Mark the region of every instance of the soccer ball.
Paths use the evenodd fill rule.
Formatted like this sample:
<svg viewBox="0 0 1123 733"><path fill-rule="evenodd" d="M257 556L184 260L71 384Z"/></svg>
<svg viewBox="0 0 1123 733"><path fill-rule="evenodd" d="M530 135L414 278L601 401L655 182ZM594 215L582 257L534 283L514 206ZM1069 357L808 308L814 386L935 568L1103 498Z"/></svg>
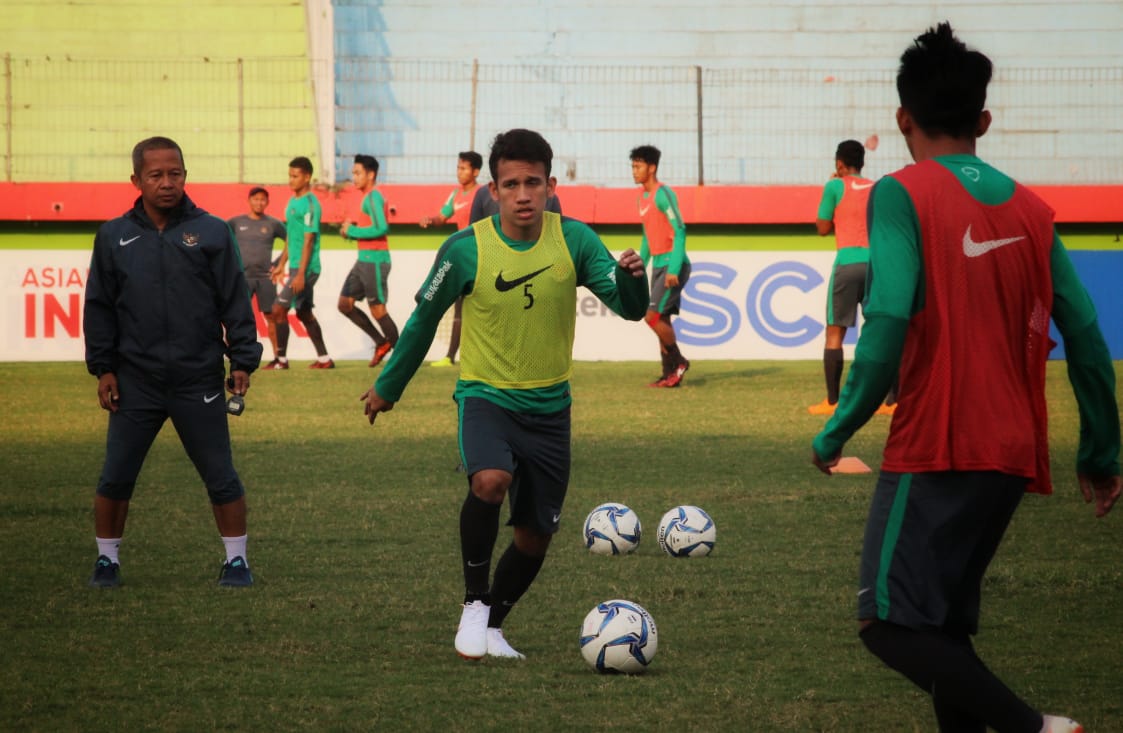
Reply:
<svg viewBox="0 0 1123 733"><path fill-rule="evenodd" d="M623 600L610 600L599 604L588 613L583 622L580 640L582 656L588 664L599 672L606 673L618 672L628 674L642 673L653 659L657 650L658 635L654 620L646 610L634 602Z"/></svg>
<svg viewBox="0 0 1123 733"><path fill-rule="evenodd" d="M592 554L610 555L625 554L632 552L639 545L641 534L641 525L638 516L628 507L622 504L609 502L602 504L593 509L587 517L584 526L584 536L586 546Z"/></svg>
<svg viewBox="0 0 1123 733"><path fill-rule="evenodd" d="M676 507L664 514L659 524L657 538L659 546L668 554L674 557L698 557L707 555L712 551L716 538L716 529L713 521L707 513L696 506L685 505Z"/></svg>

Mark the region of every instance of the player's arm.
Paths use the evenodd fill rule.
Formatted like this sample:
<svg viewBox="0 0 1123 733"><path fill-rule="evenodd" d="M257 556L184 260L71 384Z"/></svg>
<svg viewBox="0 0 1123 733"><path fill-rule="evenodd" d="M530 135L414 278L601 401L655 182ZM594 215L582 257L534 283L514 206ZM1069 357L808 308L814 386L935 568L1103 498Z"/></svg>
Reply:
<svg viewBox="0 0 1123 733"><path fill-rule="evenodd" d="M563 232L577 271L577 284L585 286L615 313L628 320L638 321L645 315L649 301L649 286L645 269L635 269L627 266L627 259L623 264L617 261L597 234L585 224L573 219L563 219Z"/></svg>
<svg viewBox="0 0 1123 733"><path fill-rule="evenodd" d="M665 185L659 188L655 197L655 205L666 217L674 232L674 237L671 251L669 255L667 274L677 277L680 273L683 265L686 261L686 227L681 215L675 193Z"/></svg>
<svg viewBox="0 0 1123 733"><path fill-rule="evenodd" d="M1110 353L1102 334L1093 302L1077 276L1063 243L1055 234L1051 255L1051 265L1054 294L1052 316L1064 341L1068 376L1076 398L1080 419L1080 437L1077 458L1077 475L1099 479L1119 475L1120 427L1118 406L1115 394L1115 372Z"/></svg>
<svg viewBox="0 0 1123 733"><path fill-rule="evenodd" d="M453 235L439 249L431 269L417 295L417 304L402 330L391 357L375 383L374 393L390 402L397 402L418 368L423 363L444 313L454 304L457 298L470 293L475 281L477 262L476 244L472 229L467 229Z"/></svg>
<svg viewBox="0 0 1123 733"><path fill-rule="evenodd" d="M455 212L455 201L456 193L455 189L448 198L437 215L423 218L420 222L420 227L425 228L443 225Z"/></svg>
<svg viewBox="0 0 1123 733"><path fill-rule="evenodd" d="M116 274L112 259L112 236L101 227L95 237L86 289L83 316L83 329L85 340L85 360L89 373L98 378L97 393L100 407L110 411L117 411L118 392L115 373L117 366L118 323L115 305L118 289Z"/></svg>
<svg viewBox="0 0 1123 733"><path fill-rule="evenodd" d="M813 441L813 461L825 471L836 462L844 445L855 432L873 416L897 377L909 321L919 302L922 273L921 235L915 209L906 191L894 178L884 178L874 187L870 200L870 259L867 276L867 300L862 310L865 318L853 360L834 415Z"/></svg>
<svg viewBox="0 0 1123 733"><path fill-rule="evenodd" d="M222 244L209 259L213 281L216 285L220 319L225 329L228 357L231 363L231 372L240 371L250 374L259 366L263 346L257 340L256 323L249 296L249 292L236 242L230 230L226 226ZM239 393L244 393L244 387Z"/></svg>
<svg viewBox="0 0 1123 733"><path fill-rule="evenodd" d="M825 185L817 213L816 228L819 236L826 236L834 232L834 224L833 219L835 210L844 192L844 181L839 178L833 178Z"/></svg>
<svg viewBox="0 0 1123 733"><path fill-rule="evenodd" d="M385 204L381 193L376 190L371 190L362 202L362 208L369 216L372 222L371 226L361 227L352 224L348 229L346 237L353 239L376 239L388 235L390 227L385 215Z"/></svg>

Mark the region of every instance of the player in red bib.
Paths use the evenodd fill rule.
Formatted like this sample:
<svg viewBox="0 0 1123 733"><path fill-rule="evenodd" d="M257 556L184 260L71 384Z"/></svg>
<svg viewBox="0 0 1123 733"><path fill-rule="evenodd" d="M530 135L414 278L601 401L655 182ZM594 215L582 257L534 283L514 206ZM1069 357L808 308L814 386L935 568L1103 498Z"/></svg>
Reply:
<svg viewBox="0 0 1123 733"><path fill-rule="evenodd" d="M871 195L869 285L864 324L837 411L813 442L813 462L828 474L847 439L872 416L899 371L900 393L866 527L858 596L860 637L868 649L931 696L940 731L982 733L988 728L1015 733L1074 733L1084 728L1068 718L1043 715L1005 686L977 657L970 638L977 633L982 579L1025 492L1050 493L1044 384L1051 316L1064 339L1069 376L1082 417L1076 477L1086 502L1094 502L1097 518L1106 515L1120 496L1119 456L1120 434L1114 368L1092 305L1053 226L1053 212L1034 194L975 156L976 139L986 133L992 118L984 108L992 67L985 55L966 48L945 22L921 35L902 57L896 83L901 103L896 120L916 163L878 182Z"/></svg>

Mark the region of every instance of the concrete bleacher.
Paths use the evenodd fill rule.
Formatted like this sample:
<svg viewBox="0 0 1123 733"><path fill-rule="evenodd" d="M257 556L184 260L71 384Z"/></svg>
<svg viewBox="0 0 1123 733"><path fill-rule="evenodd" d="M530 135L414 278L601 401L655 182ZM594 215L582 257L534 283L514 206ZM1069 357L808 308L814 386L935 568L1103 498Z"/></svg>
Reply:
<svg viewBox="0 0 1123 733"><path fill-rule="evenodd" d="M174 138L183 148L191 180L217 182L283 182L287 176L287 161L302 154L319 163L313 83L304 5L290 0L126 0L80 3L64 0L6 0L0 4L0 54L8 54L10 73L12 159L5 163L13 181L118 181L127 174L130 146L143 137L160 134Z"/></svg>

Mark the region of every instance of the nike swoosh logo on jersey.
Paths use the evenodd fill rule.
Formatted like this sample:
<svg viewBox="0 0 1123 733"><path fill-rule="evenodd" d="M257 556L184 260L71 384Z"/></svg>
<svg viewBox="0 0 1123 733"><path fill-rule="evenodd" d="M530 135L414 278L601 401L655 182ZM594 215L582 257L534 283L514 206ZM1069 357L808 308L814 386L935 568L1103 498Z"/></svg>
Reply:
<svg viewBox="0 0 1123 733"><path fill-rule="evenodd" d="M485 565L490 561L485 560L483 561L475 562L471 561L467 561L468 567L481 567Z"/></svg>
<svg viewBox="0 0 1123 733"><path fill-rule="evenodd" d="M646 206L648 207L641 207L639 208L639 212L641 217L646 216L646 215L650 209L650 205Z"/></svg>
<svg viewBox="0 0 1123 733"><path fill-rule="evenodd" d="M870 188L875 184L872 182L861 184L852 181L851 185L851 189L855 191L865 190Z"/></svg>
<svg viewBox="0 0 1123 733"><path fill-rule="evenodd" d="M973 240L971 236L971 225L969 225L963 237L963 248L965 256L973 258L981 256L989 252L1004 246L1026 239L1025 235L1014 237L986 240L979 242Z"/></svg>
<svg viewBox="0 0 1123 733"><path fill-rule="evenodd" d="M454 210L458 211L468 205L466 201L462 203L454 203Z"/></svg>
<svg viewBox="0 0 1123 733"><path fill-rule="evenodd" d="M208 397L205 394L203 399L204 403L209 404L219 397L221 393L220 392Z"/></svg>
<svg viewBox="0 0 1123 733"><path fill-rule="evenodd" d="M495 282L495 287L497 291L502 292L508 291L522 284L527 282L548 269L553 266L551 264L536 271L509 281L503 279L502 270L497 276Z"/></svg>
<svg viewBox="0 0 1123 733"><path fill-rule="evenodd" d="M250 228L249 227L248 225L240 225L238 228L239 231L246 231Z"/></svg>
<svg viewBox="0 0 1123 733"><path fill-rule="evenodd" d="M141 235L137 235L127 240L123 238L119 239L119 246L123 247L140 238Z"/></svg>

